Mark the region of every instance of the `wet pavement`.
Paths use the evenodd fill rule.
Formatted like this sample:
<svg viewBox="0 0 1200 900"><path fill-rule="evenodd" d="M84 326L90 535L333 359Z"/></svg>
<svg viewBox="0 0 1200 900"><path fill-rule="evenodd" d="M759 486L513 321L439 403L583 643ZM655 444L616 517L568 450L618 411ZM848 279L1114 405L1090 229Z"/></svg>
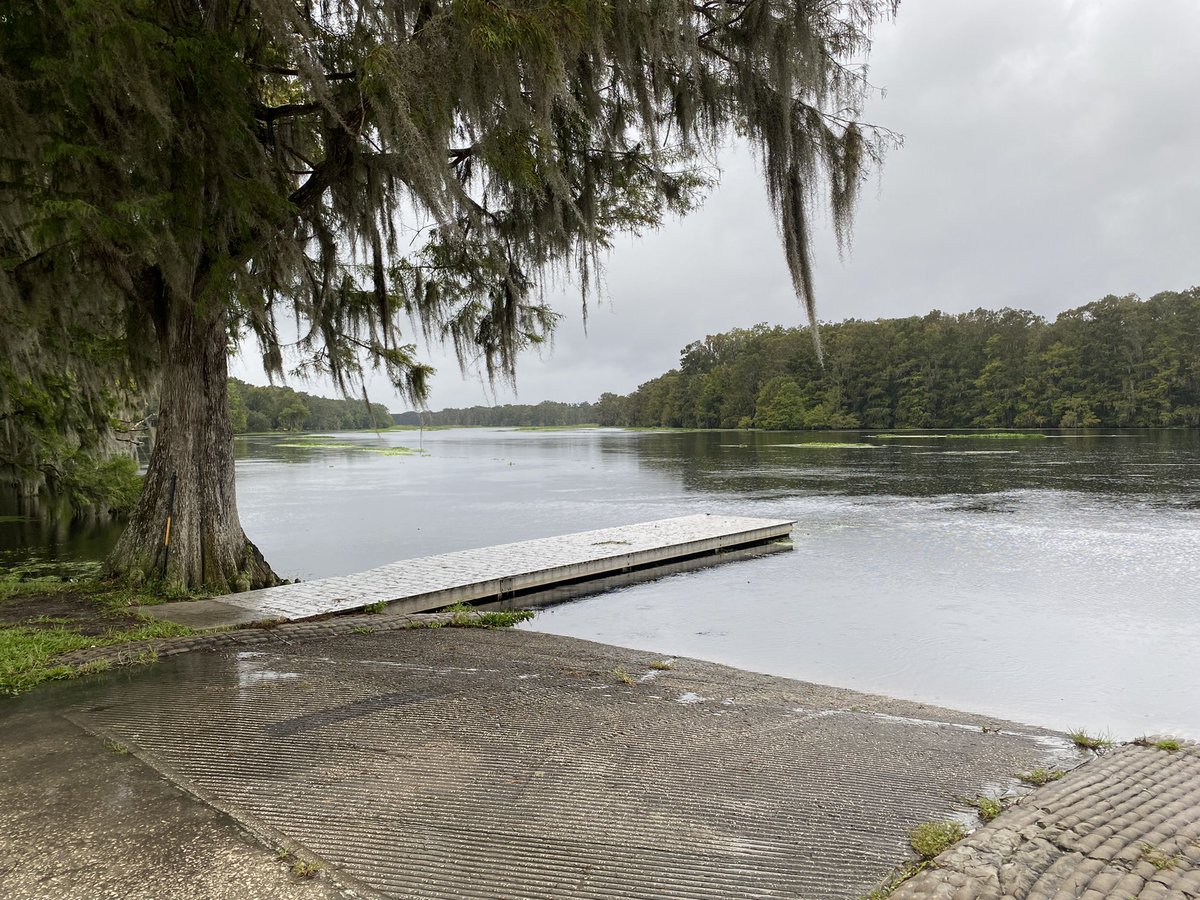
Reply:
<svg viewBox="0 0 1200 900"><path fill-rule="evenodd" d="M915 823L965 813L964 799L1014 788L1013 774L1039 766L1071 767L1079 758L1061 735L891 699L544 634L441 628L349 635L277 648L187 654L145 671L44 691L0 712L0 896L18 898L173 897L617 898L854 897L867 892L908 854L906 832ZM275 854L281 847L321 862L325 869L312 880L298 880Z"/></svg>
<svg viewBox="0 0 1200 900"><path fill-rule="evenodd" d="M338 889L329 878L309 880L291 875L292 861L285 861L233 819L193 797L115 743L106 745L55 712L35 709L40 704L26 702L0 714L0 897L10 900L247 900L252 897L279 900L326 900L353 896L353 892Z"/></svg>
<svg viewBox="0 0 1200 900"><path fill-rule="evenodd" d="M1000 900L1008 897L1149 900L1183 900L1200 896L1200 749L1193 743L1164 742L1160 747L1147 740L1146 746L1124 745L1041 790L938 857L937 866L920 873L893 894L893 900Z"/></svg>

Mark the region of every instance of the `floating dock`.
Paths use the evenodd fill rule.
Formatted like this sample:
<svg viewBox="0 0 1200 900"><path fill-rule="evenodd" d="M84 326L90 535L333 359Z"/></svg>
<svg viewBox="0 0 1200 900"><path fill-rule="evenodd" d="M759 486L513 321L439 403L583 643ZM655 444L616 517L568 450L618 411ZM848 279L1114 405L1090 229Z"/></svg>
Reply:
<svg viewBox="0 0 1200 900"><path fill-rule="evenodd" d="M142 607L145 615L199 628L243 625L263 621L293 621L336 613L350 612L383 602L391 613L403 614L429 611L455 604L509 599L530 593L642 569L652 578L655 567L722 552L765 544L789 537L794 521L711 515L693 515L405 560L352 575L321 579L210 599Z"/></svg>

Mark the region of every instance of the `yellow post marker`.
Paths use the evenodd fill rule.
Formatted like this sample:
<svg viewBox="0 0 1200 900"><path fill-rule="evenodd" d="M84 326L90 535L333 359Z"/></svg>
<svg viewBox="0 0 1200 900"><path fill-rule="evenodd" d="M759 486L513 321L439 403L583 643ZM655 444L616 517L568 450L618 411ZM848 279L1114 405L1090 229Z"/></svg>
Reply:
<svg viewBox="0 0 1200 900"><path fill-rule="evenodd" d="M161 578L166 579L167 566L169 557L169 544L177 479L177 475L172 475L171 484L168 501L168 508L164 536L164 552L161 570Z"/></svg>

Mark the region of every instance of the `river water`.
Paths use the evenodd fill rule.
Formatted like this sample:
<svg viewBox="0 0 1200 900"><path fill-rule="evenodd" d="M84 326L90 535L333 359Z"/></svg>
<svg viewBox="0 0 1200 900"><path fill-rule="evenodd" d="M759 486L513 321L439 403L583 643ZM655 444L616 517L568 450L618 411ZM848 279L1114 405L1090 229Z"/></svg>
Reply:
<svg viewBox="0 0 1200 900"><path fill-rule="evenodd" d="M238 439L238 491L244 526L280 574L306 579L353 572L408 557L699 512L795 519L794 551L661 578L544 610L525 627L970 710L1065 729L1079 727L1125 739L1160 731L1200 739L1200 436L1194 432L1051 433L1043 440L971 440L919 435L884 441L863 433L807 434L724 432L520 431L465 430L338 435L325 447L307 437L250 436ZM0 545L78 558L97 555L112 540L112 532L46 533L35 522L0 521Z"/></svg>

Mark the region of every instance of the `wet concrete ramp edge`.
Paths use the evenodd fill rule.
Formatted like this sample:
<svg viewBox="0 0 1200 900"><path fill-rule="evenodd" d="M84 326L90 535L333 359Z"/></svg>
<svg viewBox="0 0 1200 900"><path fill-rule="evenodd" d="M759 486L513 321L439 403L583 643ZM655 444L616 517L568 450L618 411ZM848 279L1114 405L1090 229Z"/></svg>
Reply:
<svg viewBox="0 0 1200 900"><path fill-rule="evenodd" d="M683 660L670 672L648 668L655 655L527 632L460 632L353 636L287 651L212 655L177 664L177 678L143 679L107 701L72 713L78 725L129 748L184 788L239 820L270 844L304 847L355 882L388 897L591 898L854 897L870 889L906 852L905 834L912 824L951 813L961 801L1064 753L1059 737L1010 729L985 734L968 721L923 720L918 706Z"/></svg>

